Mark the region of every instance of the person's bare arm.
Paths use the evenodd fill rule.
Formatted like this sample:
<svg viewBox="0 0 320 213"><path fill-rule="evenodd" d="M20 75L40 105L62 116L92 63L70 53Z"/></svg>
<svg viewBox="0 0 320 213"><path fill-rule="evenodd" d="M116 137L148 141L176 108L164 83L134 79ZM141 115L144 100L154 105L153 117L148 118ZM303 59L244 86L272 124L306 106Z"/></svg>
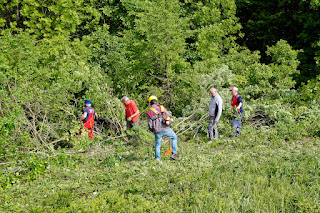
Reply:
<svg viewBox="0 0 320 213"><path fill-rule="evenodd" d="M137 115L140 113L138 109L134 114L127 118L128 121L131 121L133 117L137 116Z"/></svg>
<svg viewBox="0 0 320 213"><path fill-rule="evenodd" d="M84 112L81 118L80 117L80 121L83 121L87 116L87 112Z"/></svg>
<svg viewBox="0 0 320 213"><path fill-rule="evenodd" d="M95 114L95 119L99 118L98 117L98 114L96 112Z"/></svg>

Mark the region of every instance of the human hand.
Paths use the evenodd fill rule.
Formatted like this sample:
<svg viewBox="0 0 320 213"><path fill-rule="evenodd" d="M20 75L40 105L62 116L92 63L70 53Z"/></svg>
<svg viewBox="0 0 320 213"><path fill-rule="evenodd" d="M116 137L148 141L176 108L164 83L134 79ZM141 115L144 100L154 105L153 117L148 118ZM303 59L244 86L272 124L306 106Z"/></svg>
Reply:
<svg viewBox="0 0 320 213"><path fill-rule="evenodd" d="M215 124L216 123L220 122L218 120L214 120Z"/></svg>
<svg viewBox="0 0 320 213"><path fill-rule="evenodd" d="M127 118L128 121L131 121L132 119L131 115L130 117Z"/></svg>

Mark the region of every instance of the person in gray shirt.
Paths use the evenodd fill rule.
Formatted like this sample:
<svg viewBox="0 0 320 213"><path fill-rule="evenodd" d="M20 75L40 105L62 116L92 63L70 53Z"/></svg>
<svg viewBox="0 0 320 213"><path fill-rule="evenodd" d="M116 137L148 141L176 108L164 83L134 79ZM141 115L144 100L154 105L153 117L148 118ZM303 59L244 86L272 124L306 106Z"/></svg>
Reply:
<svg viewBox="0 0 320 213"><path fill-rule="evenodd" d="M210 91L211 97L209 109L209 118L208 133L209 141L211 141L214 139L218 139L218 135L217 124L219 121L222 111L222 103L223 103L222 99L215 88L211 88Z"/></svg>

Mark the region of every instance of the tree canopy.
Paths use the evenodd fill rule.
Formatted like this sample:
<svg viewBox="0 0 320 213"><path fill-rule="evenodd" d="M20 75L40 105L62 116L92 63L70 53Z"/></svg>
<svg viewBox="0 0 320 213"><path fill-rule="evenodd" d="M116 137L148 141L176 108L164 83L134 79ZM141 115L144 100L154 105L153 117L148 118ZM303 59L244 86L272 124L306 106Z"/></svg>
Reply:
<svg viewBox="0 0 320 213"><path fill-rule="evenodd" d="M279 99L285 103L291 98L309 105L320 94L319 85L320 38L319 33L319 1L298 1L213 0L209 1L187 0L182 1L148 0L110 0L106 1L62 0L53 1L23 0L4 1L0 2L0 72L0 91L2 95L0 111L5 122L1 124L2 136L7 142L2 149L17 142L35 146L64 137L68 137L81 111L83 99L94 99L95 108L105 117L117 118L117 124L121 125L123 110L119 100L124 94L134 98L140 107L146 108L148 95L154 94L177 116L188 116L203 106L208 88L215 87L226 95L227 87L236 86L240 88L248 101L275 99Z"/></svg>

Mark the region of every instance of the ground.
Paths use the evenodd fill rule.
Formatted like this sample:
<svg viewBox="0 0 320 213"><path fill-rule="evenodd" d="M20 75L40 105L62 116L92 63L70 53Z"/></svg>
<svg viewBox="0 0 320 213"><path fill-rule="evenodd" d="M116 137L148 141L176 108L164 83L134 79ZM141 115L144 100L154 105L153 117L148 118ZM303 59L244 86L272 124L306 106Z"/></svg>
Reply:
<svg viewBox="0 0 320 213"><path fill-rule="evenodd" d="M205 137L197 138L180 137L178 148L178 161L172 161L169 156L163 156L168 146L163 143L161 161L154 160L153 143L146 143L142 142L139 146L129 145L124 141L97 143L86 151L72 154L65 150L53 157L48 157L37 161L33 158L28 163L28 171L18 170L13 166L5 168L2 176L13 180L11 184L3 185L0 195L0 211L29 212L176 212L309 212L320 211L319 158L319 148L320 142L318 138L304 138L294 141L280 139L273 139L262 133L234 138L224 137L209 143ZM18 171L23 174L8 175Z"/></svg>

